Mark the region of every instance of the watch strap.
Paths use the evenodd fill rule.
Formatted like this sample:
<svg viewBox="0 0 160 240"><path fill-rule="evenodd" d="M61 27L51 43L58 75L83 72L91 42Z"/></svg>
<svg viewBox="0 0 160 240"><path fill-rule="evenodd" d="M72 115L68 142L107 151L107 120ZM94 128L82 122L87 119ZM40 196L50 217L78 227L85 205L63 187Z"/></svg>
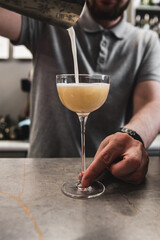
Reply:
<svg viewBox="0 0 160 240"><path fill-rule="evenodd" d="M142 139L139 134L136 134L138 133L130 129L123 127L121 128L120 128L119 132L126 133L136 140L140 141L143 145L144 147L144 143Z"/></svg>

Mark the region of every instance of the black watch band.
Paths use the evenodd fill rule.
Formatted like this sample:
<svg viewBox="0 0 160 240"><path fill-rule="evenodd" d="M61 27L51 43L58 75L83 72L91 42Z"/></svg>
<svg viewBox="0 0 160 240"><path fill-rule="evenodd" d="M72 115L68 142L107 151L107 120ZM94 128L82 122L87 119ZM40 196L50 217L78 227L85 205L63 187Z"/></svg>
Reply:
<svg viewBox="0 0 160 240"><path fill-rule="evenodd" d="M141 137L134 131L130 129L122 127L122 129L121 127L119 132L127 133L129 135L136 140L140 141L143 145L144 147L144 143Z"/></svg>

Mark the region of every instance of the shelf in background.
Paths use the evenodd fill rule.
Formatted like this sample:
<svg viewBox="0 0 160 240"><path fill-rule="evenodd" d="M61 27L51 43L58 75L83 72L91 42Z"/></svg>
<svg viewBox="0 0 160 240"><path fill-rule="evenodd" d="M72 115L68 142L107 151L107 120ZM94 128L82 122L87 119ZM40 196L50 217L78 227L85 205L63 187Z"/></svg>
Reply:
<svg viewBox="0 0 160 240"><path fill-rule="evenodd" d="M0 141L0 158L6 158L10 157L15 158L22 158L27 156L27 154L29 147L29 143L25 141L12 141L6 140L8 141L3 140L5 141Z"/></svg>
<svg viewBox="0 0 160 240"><path fill-rule="evenodd" d="M145 6L141 5L140 6L136 6L135 9L138 10L151 11L160 11L160 6L147 6L143 5Z"/></svg>

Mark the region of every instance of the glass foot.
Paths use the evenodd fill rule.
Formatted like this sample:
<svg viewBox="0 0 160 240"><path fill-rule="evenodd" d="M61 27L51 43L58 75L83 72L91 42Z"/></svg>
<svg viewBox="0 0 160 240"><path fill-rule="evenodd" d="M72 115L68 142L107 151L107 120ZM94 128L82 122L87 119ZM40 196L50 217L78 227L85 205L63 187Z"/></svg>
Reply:
<svg viewBox="0 0 160 240"><path fill-rule="evenodd" d="M70 198L85 199L94 198L99 196L104 193L105 189L104 185L100 182L96 181L90 186L87 188L82 188L78 181L71 181L63 184L62 188L62 192L67 196L72 197Z"/></svg>

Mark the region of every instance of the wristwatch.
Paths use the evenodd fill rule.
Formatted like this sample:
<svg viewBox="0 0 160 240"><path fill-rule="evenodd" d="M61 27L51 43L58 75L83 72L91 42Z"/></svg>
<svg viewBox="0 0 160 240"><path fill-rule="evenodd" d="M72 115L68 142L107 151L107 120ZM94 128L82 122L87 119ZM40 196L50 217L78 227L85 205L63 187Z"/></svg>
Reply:
<svg viewBox="0 0 160 240"><path fill-rule="evenodd" d="M122 127L122 129L121 127L119 132L126 133L136 140L140 141L143 145L144 147L144 143L142 139L139 135L140 134L138 134L134 131L130 129Z"/></svg>

